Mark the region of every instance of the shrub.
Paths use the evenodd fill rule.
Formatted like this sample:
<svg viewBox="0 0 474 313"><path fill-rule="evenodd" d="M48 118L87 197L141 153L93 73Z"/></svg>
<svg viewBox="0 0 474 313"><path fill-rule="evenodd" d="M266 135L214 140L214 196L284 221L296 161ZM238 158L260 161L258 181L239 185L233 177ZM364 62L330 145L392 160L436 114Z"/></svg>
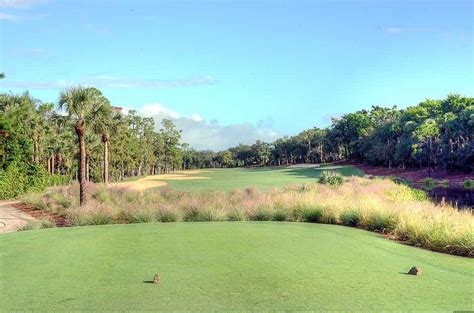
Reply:
<svg viewBox="0 0 474 313"><path fill-rule="evenodd" d="M298 209L296 213L298 217L298 221L299 220L303 222L316 223L320 223L321 221L322 216L323 212L323 209L318 207L313 207L311 208L306 208Z"/></svg>
<svg viewBox="0 0 474 313"><path fill-rule="evenodd" d="M102 225L111 224L115 222L113 216L107 211L100 207L96 210L91 209L91 207L76 208L70 212L68 212L67 218L70 223L75 226L98 225Z"/></svg>
<svg viewBox="0 0 474 313"><path fill-rule="evenodd" d="M185 212L183 217L183 221L188 222L197 222L218 221L223 220L221 212L209 208L205 208L201 209L194 207L189 207Z"/></svg>
<svg viewBox="0 0 474 313"><path fill-rule="evenodd" d="M338 218L336 214L336 210L331 208L326 208L322 210L322 213L320 219L320 223L333 224L338 224Z"/></svg>
<svg viewBox="0 0 474 313"><path fill-rule="evenodd" d="M344 183L344 179L342 175L339 173L332 171L323 171L320 178L319 179L319 183L324 184L328 184L332 186L339 186L343 184Z"/></svg>
<svg viewBox="0 0 474 313"><path fill-rule="evenodd" d="M474 180L470 179L466 180L465 180L463 184L464 184L464 188L470 190L474 189Z"/></svg>
<svg viewBox="0 0 474 313"><path fill-rule="evenodd" d="M361 221L361 214L358 210L354 209L355 210L348 210L341 212L340 217L341 223L346 226L349 226L354 227L359 225Z"/></svg>
<svg viewBox="0 0 474 313"><path fill-rule="evenodd" d="M422 180L422 185L426 188L424 189L430 190L434 189L436 186L436 181L434 179L430 178L426 178Z"/></svg>
<svg viewBox="0 0 474 313"><path fill-rule="evenodd" d="M393 231L396 227L398 223L398 217L394 215L387 212L379 211L372 211L368 219L368 223L367 228L372 231L376 231L384 233L388 233Z"/></svg>
<svg viewBox="0 0 474 313"><path fill-rule="evenodd" d="M248 218L252 221L270 221L272 218L272 211L266 208L259 208L251 212L250 211Z"/></svg>
<svg viewBox="0 0 474 313"><path fill-rule="evenodd" d="M164 223L172 222L176 222L178 219L178 215L174 212L167 210L165 211L159 211L157 215L157 220Z"/></svg>
<svg viewBox="0 0 474 313"><path fill-rule="evenodd" d="M51 195L51 199L64 209L68 209L69 208L73 205L73 201L68 195L61 192L53 192Z"/></svg>
<svg viewBox="0 0 474 313"><path fill-rule="evenodd" d="M129 215L128 222L131 223L151 223L155 221L155 217L152 211L142 210L135 210Z"/></svg>
<svg viewBox="0 0 474 313"><path fill-rule="evenodd" d="M48 210L48 206L44 200L42 195L39 193L28 193L20 197L20 200L26 204L30 205L33 209L41 210L46 211Z"/></svg>
<svg viewBox="0 0 474 313"><path fill-rule="evenodd" d="M227 215L227 219L230 221L245 221L246 219L246 215L244 210L240 209L233 209L229 211Z"/></svg>
<svg viewBox="0 0 474 313"><path fill-rule="evenodd" d="M0 170L0 199L11 199L16 197L26 192L28 179L25 174L21 171L19 166L14 162L8 165L5 171Z"/></svg>
<svg viewBox="0 0 474 313"><path fill-rule="evenodd" d="M272 220L275 221L284 221L288 220L288 212L282 209L278 209L274 211L272 215Z"/></svg>
<svg viewBox="0 0 474 313"><path fill-rule="evenodd" d="M48 187L53 185L60 180L68 180L71 178L57 178L47 172L42 165L34 163L28 163L25 165L20 166L17 162L12 162L6 167L5 171L0 170L0 199L12 199L24 194L27 192L42 192Z"/></svg>
<svg viewBox="0 0 474 313"><path fill-rule="evenodd" d="M37 226L35 222L29 221L27 223L17 229L17 231L25 231L37 229Z"/></svg>
<svg viewBox="0 0 474 313"><path fill-rule="evenodd" d="M48 219L44 219L40 221L39 228L51 228L56 227L56 224L52 221Z"/></svg>
<svg viewBox="0 0 474 313"><path fill-rule="evenodd" d="M399 185L401 185L410 186L410 182L409 180L397 177L393 177L391 176L388 178L395 183Z"/></svg>
<svg viewBox="0 0 474 313"><path fill-rule="evenodd" d="M48 178L48 186L61 186L70 184L72 182L72 178L71 176L61 175L49 175Z"/></svg>
<svg viewBox="0 0 474 313"><path fill-rule="evenodd" d="M39 192L43 191L46 187L50 186L50 175L41 164L33 163L26 166L27 183L26 181L25 191Z"/></svg>
<svg viewBox="0 0 474 313"><path fill-rule="evenodd" d="M109 214L105 212L98 211L91 214L87 216L86 220L85 218L86 224L84 225L101 225L112 224L114 221L113 217Z"/></svg>

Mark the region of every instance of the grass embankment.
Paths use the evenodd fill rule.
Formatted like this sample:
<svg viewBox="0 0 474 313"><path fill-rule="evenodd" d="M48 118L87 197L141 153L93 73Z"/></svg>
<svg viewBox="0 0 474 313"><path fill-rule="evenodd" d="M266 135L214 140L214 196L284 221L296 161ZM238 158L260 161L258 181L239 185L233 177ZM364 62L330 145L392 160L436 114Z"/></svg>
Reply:
<svg viewBox="0 0 474 313"><path fill-rule="evenodd" d="M288 221L333 224L357 227L386 234L390 238L435 251L468 256L474 256L474 218L470 212L457 210L448 206L438 206L424 199L421 192L387 180L352 177L340 187L334 187L314 183L262 190L252 188L229 191L212 191L200 190L189 192L165 188L140 193L118 188L107 189L103 187L90 186L92 196L86 207L77 206L78 193L77 188L71 187L64 188L42 195L30 194L22 199L39 209L63 216L74 226L122 223L142 223L183 221L188 222L215 221Z"/></svg>
<svg viewBox="0 0 474 313"><path fill-rule="evenodd" d="M474 265L471 259L436 253L398 244L366 231L332 225L297 223L249 222L223 223L189 223L114 225L105 226L49 229L0 235L0 294L2 311L159 311L310 311L464 311L473 310L474 289L472 288ZM404 274L414 265L423 268L423 275L418 277ZM160 285L148 283L157 272L161 275Z"/></svg>

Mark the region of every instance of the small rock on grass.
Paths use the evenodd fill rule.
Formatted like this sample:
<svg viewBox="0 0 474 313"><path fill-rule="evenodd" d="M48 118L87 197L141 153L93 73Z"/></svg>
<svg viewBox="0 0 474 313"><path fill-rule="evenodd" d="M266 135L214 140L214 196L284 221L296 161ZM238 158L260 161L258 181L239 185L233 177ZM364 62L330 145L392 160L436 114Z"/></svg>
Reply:
<svg viewBox="0 0 474 313"><path fill-rule="evenodd" d="M159 274L157 274L154 276L153 283L156 284L160 283L160 281L161 279Z"/></svg>
<svg viewBox="0 0 474 313"><path fill-rule="evenodd" d="M422 274L422 269L414 266L415 267L412 267L408 273L408 274L413 275L414 275L418 276Z"/></svg>

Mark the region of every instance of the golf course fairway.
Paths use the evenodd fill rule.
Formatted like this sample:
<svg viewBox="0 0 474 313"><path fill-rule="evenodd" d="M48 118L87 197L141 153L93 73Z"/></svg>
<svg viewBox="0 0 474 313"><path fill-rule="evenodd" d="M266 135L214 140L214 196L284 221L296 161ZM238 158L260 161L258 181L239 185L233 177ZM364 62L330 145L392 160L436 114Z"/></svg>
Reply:
<svg viewBox="0 0 474 313"><path fill-rule="evenodd" d="M191 310L210 311L233 310L341 310L345 311L400 310L435 310L440 311L473 310L474 288L474 260L437 253L404 245L363 230L331 225L295 223L261 222L213 222L199 223L139 224L46 229L0 235L0 311L113 310L135 311L144 310ZM406 274L412 266L422 267L423 275L415 276ZM156 273L162 277L159 284L150 283Z"/></svg>

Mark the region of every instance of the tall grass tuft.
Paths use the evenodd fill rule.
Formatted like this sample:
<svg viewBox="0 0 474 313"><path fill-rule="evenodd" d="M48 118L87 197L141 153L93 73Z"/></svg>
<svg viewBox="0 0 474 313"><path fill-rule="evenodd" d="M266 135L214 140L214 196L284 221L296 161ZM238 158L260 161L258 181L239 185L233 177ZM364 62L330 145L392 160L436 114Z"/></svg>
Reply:
<svg viewBox="0 0 474 313"><path fill-rule="evenodd" d="M298 220L302 222L316 223L320 223L322 219L323 211L322 207L314 206L312 207L306 207L298 209L297 212Z"/></svg>
<svg viewBox="0 0 474 313"><path fill-rule="evenodd" d="M360 211L356 209L349 209L342 212L341 212L340 216L341 224L347 226L355 227L359 226L362 218L362 215Z"/></svg>
<svg viewBox="0 0 474 313"><path fill-rule="evenodd" d="M339 186L343 184L344 182L344 178L340 173L333 171L324 171L321 175L319 179L319 183L324 184L328 184L332 186Z"/></svg>

